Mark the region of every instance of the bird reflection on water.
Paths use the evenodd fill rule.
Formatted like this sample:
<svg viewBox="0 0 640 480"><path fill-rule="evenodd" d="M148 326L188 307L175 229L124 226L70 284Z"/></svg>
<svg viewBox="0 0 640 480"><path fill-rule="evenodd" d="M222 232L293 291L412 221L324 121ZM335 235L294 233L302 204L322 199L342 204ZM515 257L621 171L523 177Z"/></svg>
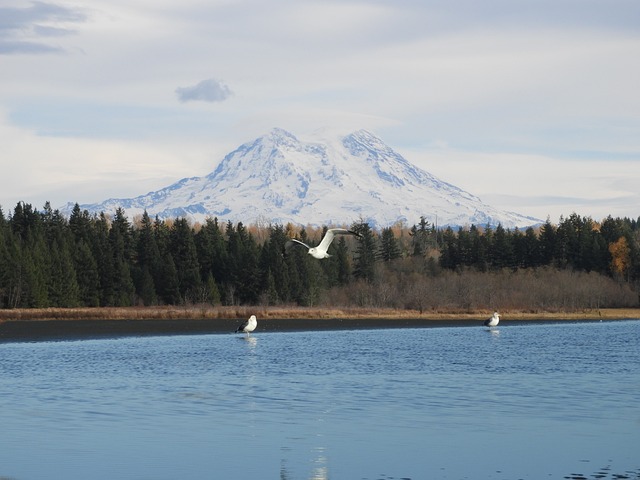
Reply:
<svg viewBox="0 0 640 480"><path fill-rule="evenodd" d="M243 337L238 337L240 340L248 344L252 349L256 347L257 345L258 340L256 337L246 336L241 336Z"/></svg>
<svg viewBox="0 0 640 480"><path fill-rule="evenodd" d="M316 455L311 460L313 467L308 480L329 480L328 465L327 467L328 460L325 447L318 446L310 450ZM280 480L288 480L296 477L291 473L287 467L287 459L283 458L281 461ZM293 448L281 448L282 452L291 452Z"/></svg>

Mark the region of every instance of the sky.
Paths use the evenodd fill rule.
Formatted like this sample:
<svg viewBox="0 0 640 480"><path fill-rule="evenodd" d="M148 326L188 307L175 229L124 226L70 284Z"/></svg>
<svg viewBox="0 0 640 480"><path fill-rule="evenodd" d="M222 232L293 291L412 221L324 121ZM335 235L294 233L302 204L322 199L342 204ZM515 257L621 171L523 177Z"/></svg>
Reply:
<svg viewBox="0 0 640 480"><path fill-rule="evenodd" d="M47 1L1 0L0 5L0 206L7 215L22 201L40 209L48 200L55 209L69 202L92 203L112 198L131 198L169 185L182 178L208 175L228 152L278 126L300 137L326 126L346 132L368 129L412 163L498 208L554 222L573 213L599 220L607 216L640 218L640 3L636 0L267 0L135 0Z"/></svg>

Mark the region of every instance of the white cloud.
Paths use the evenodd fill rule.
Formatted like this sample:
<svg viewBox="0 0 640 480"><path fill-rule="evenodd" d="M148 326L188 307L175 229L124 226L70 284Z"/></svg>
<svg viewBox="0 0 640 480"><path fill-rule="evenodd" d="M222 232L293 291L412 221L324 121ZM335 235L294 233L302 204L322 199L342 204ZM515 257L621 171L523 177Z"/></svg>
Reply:
<svg viewBox="0 0 640 480"><path fill-rule="evenodd" d="M229 98L232 94L232 92L228 86L218 80L212 79L206 79L193 86L185 87L180 87L176 89L176 94L181 102L199 101L210 102L221 102Z"/></svg>

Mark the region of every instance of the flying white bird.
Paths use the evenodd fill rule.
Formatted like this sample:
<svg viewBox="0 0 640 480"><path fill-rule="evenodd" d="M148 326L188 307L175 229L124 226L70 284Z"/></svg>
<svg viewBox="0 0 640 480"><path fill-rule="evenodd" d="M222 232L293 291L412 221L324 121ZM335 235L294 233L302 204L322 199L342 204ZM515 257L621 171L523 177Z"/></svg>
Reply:
<svg viewBox="0 0 640 480"><path fill-rule="evenodd" d="M500 314L497 313L499 312L494 312L492 317L484 321L483 325L485 326L492 327L497 326L499 322L500 318Z"/></svg>
<svg viewBox="0 0 640 480"><path fill-rule="evenodd" d="M331 257L331 255L327 253L328 248L336 235L350 235L361 236L357 233L350 230L339 228L332 229L328 229L326 233L318 246L312 247L297 239L289 239L285 245L286 250L293 245L301 245L307 248L309 254L318 259L322 259Z"/></svg>
<svg viewBox="0 0 640 480"><path fill-rule="evenodd" d="M251 315L248 320L246 320L240 324L235 332L236 333L243 332L247 334L247 336L249 336L251 332L255 330L257 326L257 320L255 315Z"/></svg>

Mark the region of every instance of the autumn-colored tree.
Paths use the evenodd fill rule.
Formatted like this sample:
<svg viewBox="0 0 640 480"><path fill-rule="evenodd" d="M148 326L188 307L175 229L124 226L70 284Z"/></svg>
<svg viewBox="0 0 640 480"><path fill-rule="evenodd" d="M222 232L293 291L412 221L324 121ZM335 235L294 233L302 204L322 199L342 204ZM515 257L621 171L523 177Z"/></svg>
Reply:
<svg viewBox="0 0 640 480"><path fill-rule="evenodd" d="M611 265L612 273L620 278L624 278L624 274L627 272L631 262L630 249L626 238L622 235L616 242L610 243L608 248L612 258Z"/></svg>

